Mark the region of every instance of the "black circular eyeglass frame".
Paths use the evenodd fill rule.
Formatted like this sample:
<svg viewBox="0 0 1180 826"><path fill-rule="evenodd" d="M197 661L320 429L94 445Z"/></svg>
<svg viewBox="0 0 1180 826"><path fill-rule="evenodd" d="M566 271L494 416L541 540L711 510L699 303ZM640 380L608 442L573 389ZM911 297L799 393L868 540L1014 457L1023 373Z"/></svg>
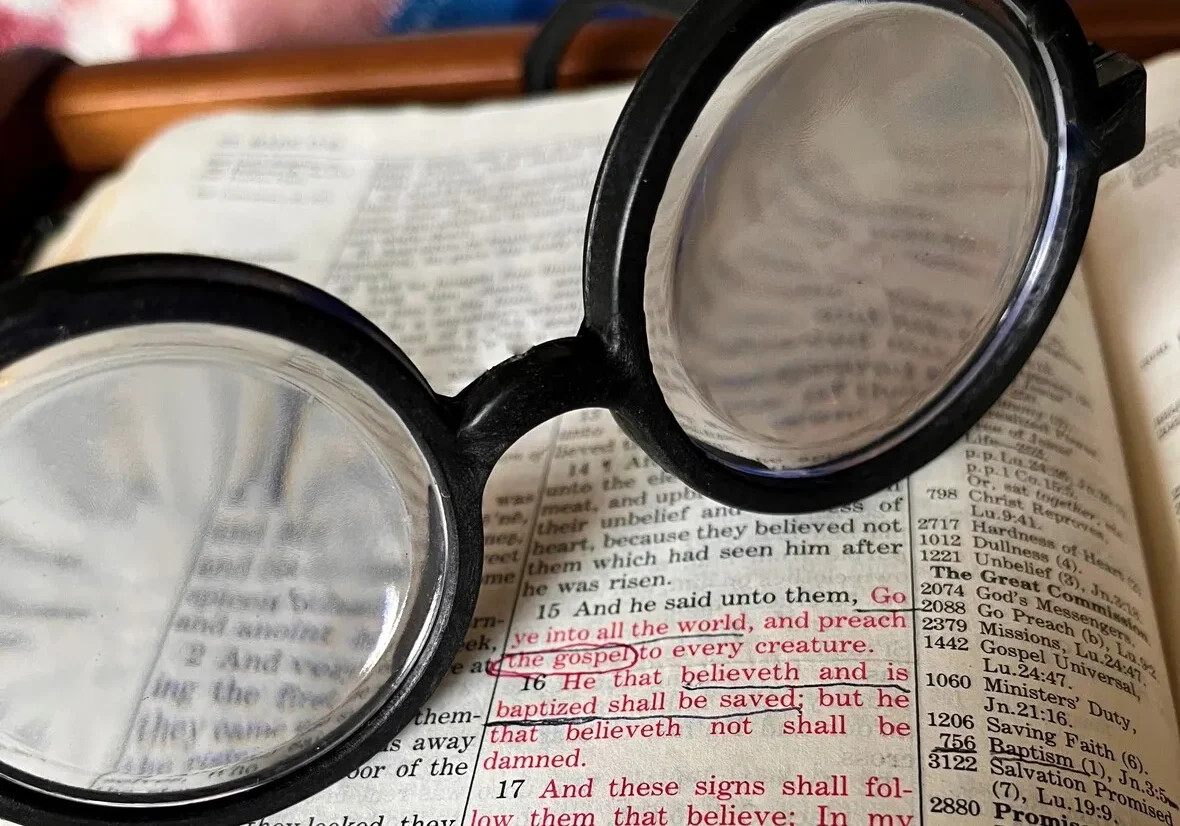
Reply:
<svg viewBox="0 0 1180 826"><path fill-rule="evenodd" d="M815 2L703 0L688 10L654 56L626 103L606 151L590 207L584 254L584 321L577 335L538 346L489 370L455 397L440 397L390 338L356 311L321 290L266 269L220 259L185 255L130 255L63 265L0 285L0 370L47 347L84 335L122 327L173 322L225 325L280 337L329 358L364 381L399 413L433 467L454 549L438 623L408 675L349 735L311 760L253 786L202 789L198 801L178 795L95 794L78 801L77 793L0 764L0 819L48 826L147 823L169 826L243 823L281 810L318 792L364 764L409 723L449 671L473 616L483 561L482 494L492 470L503 453L530 430L564 413L585 408L608 408L628 435L661 466L706 497L745 510L783 514L820 511L863 498L908 476L950 447L992 406L1014 379L1044 334L1079 262L1101 175L1137 155L1144 146L1146 77L1141 64L1089 44L1065 0L913 0L973 16L1005 15L1051 59L1062 101L1067 158L1064 218L1041 225L1042 263L1036 286L996 324L983 371L970 364L937 404L938 414L864 462L808 478L781 478L740 472L696 445L676 422L655 380L648 350L643 303L647 247L655 214L677 153L710 95L745 51L775 24ZM528 57L530 84L543 89L569 36L608 2L568 0L543 29ZM678 13L677 0L652 0L639 6Z"/></svg>

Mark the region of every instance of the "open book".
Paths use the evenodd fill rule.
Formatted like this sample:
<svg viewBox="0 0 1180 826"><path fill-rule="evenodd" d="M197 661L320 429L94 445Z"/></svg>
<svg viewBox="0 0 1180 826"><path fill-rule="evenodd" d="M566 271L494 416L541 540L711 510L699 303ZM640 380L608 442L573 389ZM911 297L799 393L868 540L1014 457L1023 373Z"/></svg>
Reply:
<svg viewBox="0 0 1180 826"><path fill-rule="evenodd" d="M410 726L351 778L262 823L351 826L898 826L970 822L1038 826L1174 823L1180 818L1180 602L1180 234L1180 60L1177 56L1150 66L1150 138L1144 155L1106 180L1082 269L1041 347L1002 401L962 442L908 480L839 512L775 519L719 507L673 480L624 437L604 410L579 412L544 425L522 440L499 464L485 498L486 564L478 612L450 676ZM44 251L38 265L107 254L156 251L205 253L261 264L314 283L350 302L387 331L442 393L453 393L490 366L545 339L575 333L581 317L580 246L593 180L625 88L458 109L228 114L185 123L154 139L124 171L98 188ZM230 645L221 622L170 630L212 649ZM164 692L143 698L139 718L168 721L177 697ZM129 737L130 755L149 767L159 743ZM263 693L282 676L262 669L247 679ZM215 761L221 747L211 735L192 746Z"/></svg>

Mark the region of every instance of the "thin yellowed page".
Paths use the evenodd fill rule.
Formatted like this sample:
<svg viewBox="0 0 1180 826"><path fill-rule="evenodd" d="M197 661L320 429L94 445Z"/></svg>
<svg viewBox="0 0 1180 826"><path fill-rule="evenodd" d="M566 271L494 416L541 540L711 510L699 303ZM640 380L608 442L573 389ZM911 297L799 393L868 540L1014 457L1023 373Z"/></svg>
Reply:
<svg viewBox="0 0 1180 826"><path fill-rule="evenodd" d="M1085 252L1085 262L1119 413L1122 437L1132 475L1135 497L1174 688L1180 688L1180 55L1170 55L1148 64L1148 143L1142 155L1104 180Z"/></svg>
<svg viewBox="0 0 1180 826"><path fill-rule="evenodd" d="M408 727L353 776L291 809L257 822L323 826L913 826L917 824L1141 824L1175 819L1180 743L1108 388L1084 285L1078 280L1044 344L1001 404L960 443L909 480L834 512L789 518L743 514L702 498L656 466L601 410L580 411L539 427L504 456L485 493L485 569L477 614L447 680ZM180 127L154 143L130 170L122 194L85 252L196 251L258 262L326 287L374 319L407 351L437 388L450 393L501 358L575 329L580 319L580 251L590 189L623 93L440 113L225 116ZM162 693L147 699L130 722L128 769L213 764L233 746L216 740L217 709ZM240 624L193 608L166 639L224 653ZM288 673L281 655L277 672L234 675L268 703ZM215 737L171 744L149 735L182 719ZM197 586L218 587L220 572L211 570ZM278 595L297 584L280 578L270 584Z"/></svg>

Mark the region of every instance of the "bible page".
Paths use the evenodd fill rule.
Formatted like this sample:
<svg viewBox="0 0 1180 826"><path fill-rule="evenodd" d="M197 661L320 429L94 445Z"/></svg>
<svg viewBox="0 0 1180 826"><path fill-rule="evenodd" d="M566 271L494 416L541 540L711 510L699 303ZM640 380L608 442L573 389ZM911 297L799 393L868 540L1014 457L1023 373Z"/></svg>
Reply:
<svg viewBox="0 0 1180 826"><path fill-rule="evenodd" d="M905 482L833 512L789 518L749 515L703 499L649 460L600 409L577 412L542 426L515 445L496 468L485 498L485 566L478 610L450 675L409 726L346 780L256 826L904 826L977 822L1038 825L1174 823L1180 742L1101 357L1085 288L1078 282L1045 342L1007 396L960 444ZM455 113L223 116L180 126L152 145L123 179L121 197L84 252L190 251L250 260L311 281L346 299L387 331L441 392L453 392L493 363L550 337L574 333L581 317L580 250L591 185L623 94L609 92ZM202 645L217 653L244 644L198 613L169 632L166 645ZM228 676L254 693L258 716L272 715L280 672L236 671ZM165 723L215 708L163 694L145 698L139 714ZM213 569L191 588L234 588L234 572ZM148 759L181 745L148 739L141 745ZM227 745L210 740L196 745L211 756Z"/></svg>
<svg viewBox="0 0 1180 826"><path fill-rule="evenodd" d="M1176 310L1180 297L1180 244L1176 232L1180 216L1180 54L1160 58L1148 64L1148 136L1145 151L1126 166L1108 175L1102 186L1084 256L1115 397L1138 510L1175 691L1180 688L1180 602L1176 597L1180 576L1180 322Z"/></svg>

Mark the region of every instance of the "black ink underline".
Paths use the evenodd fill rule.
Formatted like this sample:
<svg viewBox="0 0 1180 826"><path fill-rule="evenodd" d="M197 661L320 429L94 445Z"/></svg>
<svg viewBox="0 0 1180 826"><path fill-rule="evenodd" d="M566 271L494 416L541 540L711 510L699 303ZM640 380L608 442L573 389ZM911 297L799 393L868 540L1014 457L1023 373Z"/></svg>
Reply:
<svg viewBox="0 0 1180 826"><path fill-rule="evenodd" d="M911 690L898 684L883 683L824 682L817 683L802 683L775 685L690 685L680 686L685 690L782 690L794 688L803 689L836 687L893 689L908 694Z"/></svg>
<svg viewBox="0 0 1180 826"><path fill-rule="evenodd" d="M754 716L772 713L795 712L803 712L802 707L790 706L777 709L767 709L718 715L685 715L667 714L632 716L595 715L580 717L564 717L490 721L484 724L487 727L497 726L501 727L508 726L528 727L562 725L581 725L595 721L616 722L636 722L650 720L719 720Z"/></svg>
<svg viewBox="0 0 1180 826"><path fill-rule="evenodd" d="M606 647L634 647L671 640L706 638L742 638L744 634L733 632L726 633L709 633L677 635L629 641L623 640L600 641L594 640L583 640L570 644L575 646ZM560 647L541 649L517 649L505 654L505 659L523 655L546 654L556 653L568 650L591 650L589 649L575 649Z"/></svg>
<svg viewBox="0 0 1180 826"><path fill-rule="evenodd" d="M1001 753L993 753L989 756L994 759L999 759L1010 760L1018 763L1046 768L1051 768L1073 773L1086 777L1091 777L1086 771L1075 768L1023 758L1019 756Z"/></svg>

